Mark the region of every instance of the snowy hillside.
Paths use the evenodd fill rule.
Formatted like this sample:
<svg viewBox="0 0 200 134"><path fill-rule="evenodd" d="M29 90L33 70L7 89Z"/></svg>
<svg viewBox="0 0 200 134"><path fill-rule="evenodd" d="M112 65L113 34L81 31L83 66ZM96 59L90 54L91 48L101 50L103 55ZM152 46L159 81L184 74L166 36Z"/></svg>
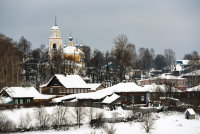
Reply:
<svg viewBox="0 0 200 134"><path fill-rule="evenodd" d="M200 123L199 116L198 116L193 120L189 120L185 119L185 117L184 113L176 112L165 112L161 113L153 113L153 117L155 120L154 128L151 133L154 134L199 134L200 132ZM104 129L102 128L95 129L90 127L89 123L88 125L89 120L89 116L85 116L85 118L83 122L84 125L81 126L80 129L77 127L70 127L69 130L64 131L62 130L58 131L54 130L38 131L24 132L24 134L41 134L48 133L55 134L53 133L60 134L64 133L73 134L91 134L92 132L96 132L96 134L102 133L106 133ZM146 134L145 130L141 127L141 122L137 122L131 121L133 122L129 122L113 123L115 124L109 123L108 126L112 126L113 124L116 134L121 134L123 133L130 134L134 133L139 134ZM25 115L27 113L31 114L31 118L33 119L31 123L33 125L37 123L35 120L34 113L38 108L21 108L23 109L7 110L3 111L3 113L15 123L19 126L21 115ZM122 110L120 107L119 109L112 111L108 111L103 109L95 108L94 109L94 113L98 113L103 112L104 114L104 118L113 118L114 113L117 114L117 117L126 117L130 115L131 111ZM73 114L73 109L75 108L69 107L67 110L69 113L67 117L70 119L72 124L73 120L73 119L71 115ZM47 107L46 110L53 116L54 111L57 107ZM89 112L90 108L85 108L88 114Z"/></svg>

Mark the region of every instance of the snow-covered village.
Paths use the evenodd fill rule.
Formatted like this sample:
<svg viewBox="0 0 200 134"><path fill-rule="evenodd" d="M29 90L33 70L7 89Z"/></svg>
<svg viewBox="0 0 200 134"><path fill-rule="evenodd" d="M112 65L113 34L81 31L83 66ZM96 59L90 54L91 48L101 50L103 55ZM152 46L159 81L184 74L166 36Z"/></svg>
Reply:
<svg viewBox="0 0 200 134"><path fill-rule="evenodd" d="M126 0L122 1L116 0L103 0L99 1L87 0L82 1L48 0L0 0L0 7L0 127L0 133L23 134L98 134L192 134L200 134L200 37L200 18L200 0L169 0L165 1L155 0Z"/></svg>

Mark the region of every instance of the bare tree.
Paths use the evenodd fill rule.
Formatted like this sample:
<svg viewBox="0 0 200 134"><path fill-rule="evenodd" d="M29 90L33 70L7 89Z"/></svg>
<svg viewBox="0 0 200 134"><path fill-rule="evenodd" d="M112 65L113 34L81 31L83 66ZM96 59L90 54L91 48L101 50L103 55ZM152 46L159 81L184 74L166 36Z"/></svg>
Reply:
<svg viewBox="0 0 200 134"><path fill-rule="evenodd" d="M51 68L50 66L51 70L51 74L53 75L57 73L60 74L60 73L63 74L65 73L65 68L63 64L64 60L63 62L64 58L63 60L62 50L58 50L54 51L54 52L52 56L51 63L50 61L51 65Z"/></svg>
<svg viewBox="0 0 200 134"><path fill-rule="evenodd" d="M103 53L99 50L95 49L93 53L93 55L91 59L91 65L93 68L93 76L94 74L97 78L97 81L94 81L94 75L93 78L93 83L96 82L102 82L102 69L104 61L104 57Z"/></svg>
<svg viewBox="0 0 200 134"><path fill-rule="evenodd" d="M197 51L194 51L188 54L185 54L184 57L185 60L190 60L189 62L189 66L190 65L194 66L199 64L200 62L199 63L200 57L200 56Z"/></svg>
<svg viewBox="0 0 200 134"><path fill-rule="evenodd" d="M20 51L22 52L24 60L26 58L27 58L30 53L31 47L31 42L27 40L24 36L22 36L19 41L17 46Z"/></svg>
<svg viewBox="0 0 200 134"><path fill-rule="evenodd" d="M154 49L142 48L140 48L139 51L137 62L138 69L139 68L142 70L146 70L146 71L150 69L152 67L154 56Z"/></svg>
<svg viewBox="0 0 200 134"><path fill-rule="evenodd" d="M94 108L93 107L89 107L88 112L88 116L89 114L90 121L94 119Z"/></svg>
<svg viewBox="0 0 200 134"><path fill-rule="evenodd" d="M166 94L168 97L172 97L173 93L172 95L175 84L174 82L166 82L164 83L165 85L166 90Z"/></svg>
<svg viewBox="0 0 200 134"><path fill-rule="evenodd" d="M41 49L39 48L35 48L37 49L32 50L31 54L34 59L39 60L41 59Z"/></svg>
<svg viewBox="0 0 200 134"><path fill-rule="evenodd" d="M167 67L170 67L175 64L176 59L175 56L175 52L171 49L165 49L164 52L165 57L167 65Z"/></svg>
<svg viewBox="0 0 200 134"><path fill-rule="evenodd" d="M87 68L88 67L90 66L91 52L90 47L89 46L85 46L84 44L83 49L83 51L85 55L84 57L84 61Z"/></svg>
<svg viewBox="0 0 200 134"><path fill-rule="evenodd" d="M165 56L161 54L158 54L155 58L154 62L155 66L155 68L160 70L164 68L164 66L165 68L167 64L166 61Z"/></svg>
<svg viewBox="0 0 200 134"><path fill-rule="evenodd" d="M41 127L43 129L47 128L48 127L48 123L50 119L50 115L49 114L44 107L42 107L38 109L35 114L36 118L38 122L40 128Z"/></svg>
<svg viewBox="0 0 200 134"><path fill-rule="evenodd" d="M32 119L29 113L28 112L24 115L26 116L22 115L20 117L19 127L22 129L29 129L31 126L31 121Z"/></svg>
<svg viewBox="0 0 200 134"><path fill-rule="evenodd" d="M16 46L16 43L12 41L13 40L1 34L0 35L0 48L1 46L0 53L1 54L0 61L0 89L1 91L2 87L9 86L15 86L21 82L20 76L21 74L21 68L22 58L20 58L20 54L19 51Z"/></svg>
<svg viewBox="0 0 200 134"><path fill-rule="evenodd" d="M153 128L154 130L154 126L155 122L153 118L152 117L151 113L147 113L144 117L144 120L141 124L141 125L145 130L148 134Z"/></svg>
<svg viewBox="0 0 200 134"><path fill-rule="evenodd" d="M80 128L81 123L84 119L86 113L85 112L83 107L74 107L74 114L72 114L72 116L75 120L79 128Z"/></svg>
<svg viewBox="0 0 200 134"><path fill-rule="evenodd" d="M115 47L113 49L111 53L112 53L114 60L114 62L116 66L116 71L118 75L117 75L120 79L121 82L123 80L128 67L131 67L133 64L133 62L135 58L136 53L135 52L135 45L128 42L128 39L126 35L122 34L118 36L114 39L114 41Z"/></svg>
<svg viewBox="0 0 200 134"><path fill-rule="evenodd" d="M54 115L53 118L54 122L53 123L55 128L60 129L61 124L62 125L67 126L64 128L68 129L68 120L67 116L68 112L67 107L60 106L56 106L58 107L55 107L54 111Z"/></svg>

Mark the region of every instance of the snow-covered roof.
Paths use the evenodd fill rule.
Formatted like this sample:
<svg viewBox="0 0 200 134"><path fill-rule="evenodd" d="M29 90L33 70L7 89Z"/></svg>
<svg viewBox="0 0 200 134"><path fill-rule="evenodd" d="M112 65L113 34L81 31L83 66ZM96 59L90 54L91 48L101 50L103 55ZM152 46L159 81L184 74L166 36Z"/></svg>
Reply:
<svg viewBox="0 0 200 134"><path fill-rule="evenodd" d="M191 76L200 75L200 70L195 70L191 72L183 75L184 76Z"/></svg>
<svg viewBox="0 0 200 134"><path fill-rule="evenodd" d="M186 90L186 91L190 92L195 91L200 91L200 85L193 87Z"/></svg>
<svg viewBox="0 0 200 134"><path fill-rule="evenodd" d="M64 54L75 54L73 53L78 54L83 53L78 47L78 51L76 51L76 47L74 46L68 46L64 48L63 51Z"/></svg>
<svg viewBox="0 0 200 134"><path fill-rule="evenodd" d="M146 80L151 80L164 79L171 79L175 80L175 79L179 80L183 80L186 78L183 78L171 75L167 74L161 74L160 76L156 77L154 77L147 79L138 80L138 82Z"/></svg>
<svg viewBox="0 0 200 134"><path fill-rule="evenodd" d="M159 85L153 84L151 85L144 85L144 87L143 88L150 92L167 92L167 89L165 85ZM172 92L183 92L173 87L172 88Z"/></svg>
<svg viewBox="0 0 200 134"><path fill-rule="evenodd" d="M39 93L38 95L33 98L36 99L50 99L56 97L56 95L47 95L41 94Z"/></svg>
<svg viewBox="0 0 200 134"><path fill-rule="evenodd" d="M111 87L108 88L110 88L114 91L113 92L117 93L124 92L147 92L149 91L145 89L140 86L139 86L133 82L129 82L127 83L120 83Z"/></svg>
<svg viewBox="0 0 200 134"><path fill-rule="evenodd" d="M178 101L180 100L175 98L169 97L160 97L161 100L165 99L163 100L167 99L177 101Z"/></svg>
<svg viewBox="0 0 200 134"><path fill-rule="evenodd" d="M186 110L185 113L188 112L191 114L189 115L195 115L195 113L193 109L191 108L190 108Z"/></svg>
<svg viewBox="0 0 200 134"><path fill-rule="evenodd" d="M177 62L181 62L180 61L184 64L182 65L188 65L188 64L190 60L177 60Z"/></svg>
<svg viewBox="0 0 200 134"><path fill-rule="evenodd" d="M113 86L99 90L95 92L86 93L82 93L69 95L62 97L53 99L52 101L55 102L60 102L64 100L71 99L75 97L77 99L91 99L98 100L103 98L114 93L129 92L147 92L149 91L137 85L133 82L128 82L130 83L119 83Z"/></svg>
<svg viewBox="0 0 200 134"><path fill-rule="evenodd" d="M67 88L90 88L84 80L78 75L69 75L65 76L61 74L55 74L55 76L54 75L46 85L48 85L54 77L56 77L63 86Z"/></svg>
<svg viewBox="0 0 200 134"><path fill-rule="evenodd" d="M161 74L163 75L159 76L159 78L164 79L183 79L185 78L178 77L171 75Z"/></svg>
<svg viewBox="0 0 200 134"><path fill-rule="evenodd" d="M100 86L102 85L99 83L89 83L87 84L91 89L89 90L94 91Z"/></svg>
<svg viewBox="0 0 200 134"><path fill-rule="evenodd" d="M6 104L12 101L13 100L9 97L5 97L1 96L0 99L0 104Z"/></svg>
<svg viewBox="0 0 200 134"><path fill-rule="evenodd" d="M33 87L5 87L4 90L8 93L10 97L15 98L27 98L42 99L49 99L55 97L55 95L45 95L40 93Z"/></svg>
<svg viewBox="0 0 200 134"><path fill-rule="evenodd" d="M102 102L102 103L109 104L117 100L120 96L114 93L110 96L107 96Z"/></svg>
<svg viewBox="0 0 200 134"><path fill-rule="evenodd" d="M57 26L52 26L52 28L50 29L55 30L59 30L61 29Z"/></svg>

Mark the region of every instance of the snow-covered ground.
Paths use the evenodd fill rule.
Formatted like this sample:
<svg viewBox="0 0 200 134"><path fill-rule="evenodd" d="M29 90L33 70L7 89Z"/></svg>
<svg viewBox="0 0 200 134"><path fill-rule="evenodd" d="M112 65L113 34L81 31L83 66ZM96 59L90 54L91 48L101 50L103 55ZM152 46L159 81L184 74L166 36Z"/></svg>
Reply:
<svg viewBox="0 0 200 134"><path fill-rule="evenodd" d="M156 118L154 128L151 132L153 134L200 134L200 120L198 115L197 118L193 120L188 120L184 118L184 113L176 112L171 112L165 113L167 112L163 113L153 113L153 117ZM90 126L88 123L88 119L86 116L86 120L84 120L85 124L81 126L81 128L80 129L76 127L70 127L70 129L66 131L60 131L52 130L40 131L24 132L24 134L41 134L46 133L55 134L53 133L60 134L66 133L71 134L90 134L96 132L96 134L103 133L105 133L104 129L100 128L101 129L96 129L90 128ZM115 122L114 127L116 130L116 134L130 134L134 133L139 134L146 134L145 130L141 127L141 123L139 122L128 122L124 123L116 123ZM17 124L19 123L20 116L26 114L28 111L31 115L38 109L36 108L23 108L21 109L11 110L7 110L3 111L4 114ZM97 108L95 108L94 111L99 113L100 112L104 112L105 117L110 118L108 117L112 117L113 113L118 113L119 118L120 117L124 117L130 115L130 111L125 111L120 108L114 111L109 111ZM51 114L53 114L54 110L55 107L46 107L47 111ZM68 108L68 111L73 111L73 108ZM33 121L32 123L34 123L34 118L32 115ZM112 124L107 124L110 125Z"/></svg>

